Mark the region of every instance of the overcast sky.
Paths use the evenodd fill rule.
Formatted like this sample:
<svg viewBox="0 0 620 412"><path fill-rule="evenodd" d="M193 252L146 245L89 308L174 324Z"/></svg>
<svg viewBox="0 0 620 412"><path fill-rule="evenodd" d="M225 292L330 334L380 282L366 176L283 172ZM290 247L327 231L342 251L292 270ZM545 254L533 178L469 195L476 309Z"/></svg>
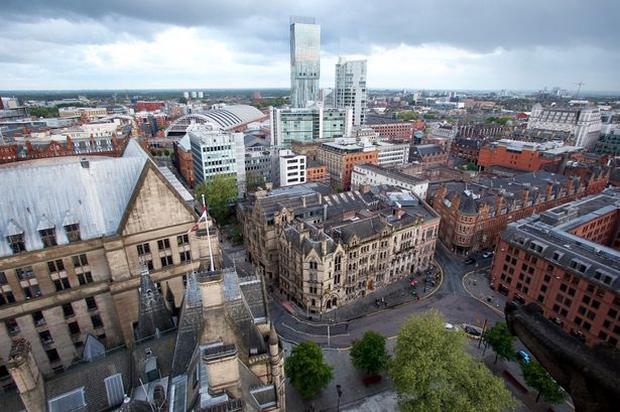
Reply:
<svg viewBox="0 0 620 412"><path fill-rule="evenodd" d="M585 82L584 90L620 91L620 0L388 0L377 1L301 0L151 0L0 0L0 89L171 88L242 88L289 87L289 17L293 15L312 16L321 24L321 87L333 87L334 65L338 56L368 59L368 84L370 88L510 89L533 89L556 86L575 91L577 81Z"/></svg>

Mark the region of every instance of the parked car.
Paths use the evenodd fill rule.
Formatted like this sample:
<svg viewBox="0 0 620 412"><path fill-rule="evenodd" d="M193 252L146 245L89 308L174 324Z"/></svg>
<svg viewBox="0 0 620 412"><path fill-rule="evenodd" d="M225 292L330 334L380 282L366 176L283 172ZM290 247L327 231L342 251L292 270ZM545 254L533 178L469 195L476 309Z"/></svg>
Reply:
<svg viewBox="0 0 620 412"><path fill-rule="evenodd" d="M485 251L484 253L483 251L482 257L486 259L487 258L489 258L493 256L494 255L494 251Z"/></svg>
<svg viewBox="0 0 620 412"><path fill-rule="evenodd" d="M519 362L521 362L525 364L527 364L530 362L531 358L528 352L524 351L518 351L516 355Z"/></svg>
<svg viewBox="0 0 620 412"><path fill-rule="evenodd" d="M463 263L467 265L471 265L477 262L476 261L474 258L470 257L466 259L465 259Z"/></svg>

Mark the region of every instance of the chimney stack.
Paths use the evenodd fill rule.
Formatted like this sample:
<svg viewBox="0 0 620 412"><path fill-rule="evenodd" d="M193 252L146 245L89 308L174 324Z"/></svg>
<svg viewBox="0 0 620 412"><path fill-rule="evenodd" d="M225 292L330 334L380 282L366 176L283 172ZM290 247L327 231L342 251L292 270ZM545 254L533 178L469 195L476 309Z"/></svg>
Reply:
<svg viewBox="0 0 620 412"><path fill-rule="evenodd" d="M13 339L8 361L8 370L18 389L22 401L27 411L41 411L46 410L46 402L44 386L44 380L32 353L30 342L21 336Z"/></svg>

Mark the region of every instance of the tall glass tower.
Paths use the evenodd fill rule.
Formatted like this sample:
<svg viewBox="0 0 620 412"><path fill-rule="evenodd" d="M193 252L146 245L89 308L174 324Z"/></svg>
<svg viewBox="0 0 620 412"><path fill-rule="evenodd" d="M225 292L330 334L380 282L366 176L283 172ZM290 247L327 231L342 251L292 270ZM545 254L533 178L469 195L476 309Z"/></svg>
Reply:
<svg viewBox="0 0 620 412"><path fill-rule="evenodd" d="M367 64L366 60L345 61L341 57L336 65L336 80L334 94L334 99L335 107L340 108L351 108L353 111L353 126L359 126L365 124L365 120L367 107L367 90L366 86Z"/></svg>
<svg viewBox="0 0 620 412"><path fill-rule="evenodd" d="M291 106L295 108L306 107L309 102L318 101L319 97L320 57L320 27L316 22L314 18L302 17L291 17L290 22L290 43L291 65Z"/></svg>

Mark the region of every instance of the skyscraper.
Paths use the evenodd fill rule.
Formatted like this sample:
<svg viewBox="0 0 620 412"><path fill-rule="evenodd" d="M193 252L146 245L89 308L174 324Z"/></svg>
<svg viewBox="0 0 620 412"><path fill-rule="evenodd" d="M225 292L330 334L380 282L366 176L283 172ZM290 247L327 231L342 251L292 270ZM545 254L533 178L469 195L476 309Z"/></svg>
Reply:
<svg viewBox="0 0 620 412"><path fill-rule="evenodd" d="M308 102L317 101L319 97L320 57L320 26L316 24L315 19L306 17L291 17L290 24L291 80L291 106L296 108L308 106Z"/></svg>
<svg viewBox="0 0 620 412"><path fill-rule="evenodd" d="M336 80L334 93L335 105L338 108L351 108L353 111L353 126L364 125L367 106L367 91L366 84L367 60L346 61L341 57L336 65Z"/></svg>

